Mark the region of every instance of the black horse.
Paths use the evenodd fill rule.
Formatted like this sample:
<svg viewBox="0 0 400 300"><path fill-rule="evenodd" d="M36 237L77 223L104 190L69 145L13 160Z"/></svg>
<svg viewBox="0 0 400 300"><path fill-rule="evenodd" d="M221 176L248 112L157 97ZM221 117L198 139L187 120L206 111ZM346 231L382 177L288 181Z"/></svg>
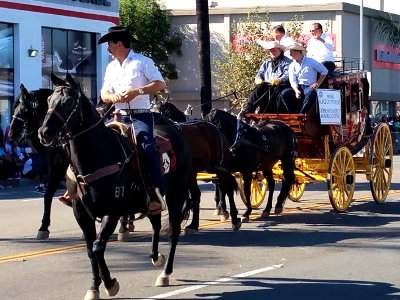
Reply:
<svg viewBox="0 0 400 300"><path fill-rule="evenodd" d="M247 209L244 214L242 220L244 222L248 221L252 208L250 203L251 185L252 174L256 171L262 171L267 180L269 192L267 205L263 212L263 216L269 215L272 205L273 192L275 187L275 182L273 178L272 169L275 163L280 160L282 164L283 173L284 177L281 190L275 208L275 213L278 214L282 213L284 202L288 195L291 186L294 182L294 170L295 136L291 128L281 121L271 121L258 128L254 128L227 112L221 110L213 109L205 118L216 125L224 134L228 140L232 150L233 156L232 164L230 167L232 171L238 171L242 174L244 183L244 191Z"/></svg>
<svg viewBox="0 0 400 300"><path fill-rule="evenodd" d="M46 147L41 144L38 137L38 129L42 124L48 109L48 104L47 100L54 90L48 89L41 89L28 91L22 83L20 89L21 93L14 105L12 123L11 121L9 135L10 139L17 141L28 137L37 151L46 155L47 167L47 188L44 195L44 210L41 225L38 231L37 239L44 240L49 238L49 228L51 221L51 206L54 195L61 182L64 180L69 162L66 151L59 145L55 145L50 147ZM119 230L118 239L122 241L126 239L129 232L134 230L133 220L134 216L128 217L121 217L121 226Z"/></svg>
<svg viewBox="0 0 400 300"><path fill-rule="evenodd" d="M52 74L52 81L56 87L49 101L49 109L39 132L41 142L47 145L61 139L68 143L70 151L70 162L79 181L79 188L82 194L82 200L73 200L73 209L75 217L84 234L86 242L88 255L91 263L93 277L92 285L86 294L89 299L99 299L99 287L102 281L110 297L116 295L119 289L118 279L111 277L104 255L107 241L115 229L120 215L134 211L146 210L145 199L146 195L141 171L138 162L138 150L128 140L111 129L106 127L92 104L82 92L71 76L67 74L66 82ZM156 286L169 286L169 278L173 270L173 261L180 232L184 206L188 189L188 179L191 173L191 160L190 151L179 131L170 121L158 115L155 121L155 131L171 142L171 148L164 154L168 156L171 162L169 172L164 174L165 186L165 193L169 214L169 224L171 229L170 240L170 250L167 262L161 274L157 277ZM156 215L148 215L153 227L152 260L159 263L161 259L158 250L159 234L161 226L161 213ZM100 230L97 236L95 222L99 217L102 221Z"/></svg>
<svg viewBox="0 0 400 300"><path fill-rule="evenodd" d="M61 146L45 147L39 142L37 132L43 121L48 108L47 99L53 91L49 89L40 89L29 92L22 83L20 87L21 92L14 106L13 117L10 126L9 136L11 140L21 140L24 136L30 139L34 147L38 152L46 154L47 162L47 188L44 194L44 210L40 228L38 229L37 239L48 239L50 222L51 208L53 197L60 183L64 178L68 165L68 160L65 152Z"/></svg>
<svg viewBox="0 0 400 300"><path fill-rule="evenodd" d="M193 172L191 178L190 191L193 216L191 224L186 229L186 233L192 230L197 231L199 226L199 218L201 193L197 181L197 172L203 172L216 173L218 180L216 192L216 201L219 214L226 217L226 206L225 201L220 201L220 199L225 199L225 194L229 198L232 229L236 231L241 227L241 221L237 216L238 212L234 202L234 192L237 188L236 178L226 169L230 165L231 155L227 139L212 123L202 120L196 120L186 121L186 116L173 104L167 101L158 104L158 109L162 115L167 117L174 121L178 122L184 137L190 146L192 154L192 160Z"/></svg>

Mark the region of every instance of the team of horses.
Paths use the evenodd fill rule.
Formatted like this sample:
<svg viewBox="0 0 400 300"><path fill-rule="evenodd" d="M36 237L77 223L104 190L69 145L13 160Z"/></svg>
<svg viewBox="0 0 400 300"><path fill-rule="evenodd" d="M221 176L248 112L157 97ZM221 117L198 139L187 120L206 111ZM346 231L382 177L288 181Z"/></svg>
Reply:
<svg viewBox="0 0 400 300"><path fill-rule="evenodd" d="M10 135L14 139L21 135L21 127L29 128L34 146L44 147L48 153L49 166L53 166L55 159L49 153L57 153L61 164L54 176L49 174L49 186L44 197L44 215L40 231L47 231L50 224L50 212L51 200L69 165L74 175L79 198L72 201L73 214L84 235L92 272L92 282L85 296L85 300L100 298L99 287L103 282L108 296L115 296L119 289L118 279L112 277L104 256L107 242L114 231L120 217L146 211L146 194L140 164L140 152L129 138L106 126L94 106L71 76L68 73L65 80L52 75L54 90L41 90L30 92L21 85L21 95L15 106ZM228 195L233 230L239 230L242 222L248 221L252 210L250 202L250 188L253 172L260 171L267 177L269 192L268 201L262 216L268 216L272 208L272 195L275 183L272 174L272 166L280 159L284 176L274 213L281 213L291 185L294 181L295 136L291 129L284 122L272 121L257 128L222 110L212 110L205 119L186 122L173 116L178 110L168 102L160 105L160 113L154 113L155 133L164 143L159 148L162 159L168 161L168 168L163 169L164 195L168 208L170 249L167 261L158 249L161 226L161 214L148 215L153 231L151 258L154 265L164 266L154 285L167 286L172 273L175 253L181 229L181 223L188 208L193 211L192 223L185 229L197 231L199 226L200 189L197 184L196 173L202 171L217 173L218 179L218 194L221 204ZM243 175L246 210L240 219L234 200L234 192L237 187L233 172L239 172ZM101 222L100 230L96 232L96 221Z"/></svg>

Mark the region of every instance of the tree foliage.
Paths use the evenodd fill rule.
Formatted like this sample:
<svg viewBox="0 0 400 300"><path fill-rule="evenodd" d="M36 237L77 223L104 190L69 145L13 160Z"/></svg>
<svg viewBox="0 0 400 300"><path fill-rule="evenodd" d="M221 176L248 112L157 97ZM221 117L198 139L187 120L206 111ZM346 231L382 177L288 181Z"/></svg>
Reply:
<svg viewBox="0 0 400 300"><path fill-rule="evenodd" d="M169 56L174 53L181 55L180 49L182 44L182 36L177 32L171 32L170 18L167 11L161 9L156 0L120 0L120 16L121 24L127 27L131 34L133 40L132 47L134 50L152 58L160 69L163 75L170 79L177 79L176 65L169 61Z"/></svg>

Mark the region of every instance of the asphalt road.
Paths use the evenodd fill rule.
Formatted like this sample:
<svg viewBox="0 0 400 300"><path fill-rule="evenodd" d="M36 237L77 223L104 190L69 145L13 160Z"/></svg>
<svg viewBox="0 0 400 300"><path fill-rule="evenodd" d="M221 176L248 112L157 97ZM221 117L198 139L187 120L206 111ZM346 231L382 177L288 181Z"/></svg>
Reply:
<svg viewBox="0 0 400 300"><path fill-rule="evenodd" d="M211 184L202 184L201 230L197 235L183 236L178 246L171 286L162 288L152 286L161 270L153 267L148 257L151 239L149 221L143 220L136 222L136 232L124 243L114 241L108 244L106 256L111 272L120 281L121 289L116 299L248 299L252 300L265 299L400 299L400 171L400 159L396 156L392 189L384 205L375 205L363 175L358 175L355 200L347 214L332 213L325 184L308 185L300 203L287 202L284 215L280 216L271 215L268 220L256 220L261 211L255 211L252 222L243 225L239 232L233 232L229 222L220 222L213 212L213 193ZM69 208L55 201L53 208L50 240L43 242L35 240L41 217L42 203L40 195L32 191L32 184L25 183L20 187L0 191L0 300L26 300L83 299L91 278L89 263L79 229ZM168 240L162 240L161 250L165 255L168 250ZM105 292L101 290L102 299L108 299ZM237 194L237 203L243 209Z"/></svg>

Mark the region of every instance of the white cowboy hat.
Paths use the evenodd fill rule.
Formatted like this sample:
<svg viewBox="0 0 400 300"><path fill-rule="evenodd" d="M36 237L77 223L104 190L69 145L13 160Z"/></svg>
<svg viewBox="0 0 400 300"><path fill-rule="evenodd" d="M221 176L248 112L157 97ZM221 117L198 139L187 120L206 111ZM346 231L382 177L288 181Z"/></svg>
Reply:
<svg viewBox="0 0 400 300"><path fill-rule="evenodd" d="M256 43L262 47L267 50L270 50L274 48L279 48L283 51L287 50L286 49L286 47L281 44L277 41L273 41L257 40Z"/></svg>
<svg viewBox="0 0 400 300"><path fill-rule="evenodd" d="M306 51L305 47L303 47L300 43L296 42L293 43L287 46L289 47L286 47L290 50Z"/></svg>

